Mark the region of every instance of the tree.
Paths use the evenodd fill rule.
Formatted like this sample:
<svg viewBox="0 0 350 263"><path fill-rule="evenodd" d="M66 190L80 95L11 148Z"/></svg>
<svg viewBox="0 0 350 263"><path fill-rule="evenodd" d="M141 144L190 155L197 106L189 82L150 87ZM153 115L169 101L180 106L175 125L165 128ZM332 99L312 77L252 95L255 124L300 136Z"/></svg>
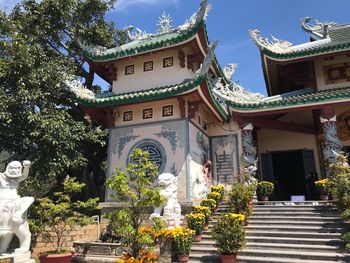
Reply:
<svg viewBox="0 0 350 263"><path fill-rule="evenodd" d="M44 195L54 186L59 184L67 174L83 179L89 189L89 195L97 196L98 192L95 186L98 181L101 188L103 184L103 163L106 157L106 141L107 131L91 121L84 120L84 114L76 104L75 97L63 82L70 75L76 76L83 79L87 88L93 89L94 72L85 62L77 42L78 38L83 39L93 44L111 47L125 42L126 38L124 33L115 29L114 24L105 20L105 15L113 6L116 0L43 0L39 2L32 0L25 0L14 8L11 13L0 12L0 150L10 153L12 158L21 160L26 159L33 161L30 177L22 187L23 194L38 196Z"/></svg>
<svg viewBox="0 0 350 263"><path fill-rule="evenodd" d="M140 258L142 249L144 249L145 243L144 237L139 230L141 226L149 216L149 209L152 207L159 207L164 201L163 197L160 194L160 189L153 187L154 181L158 171L158 167L148 159L149 153L140 149L136 149L131 155L131 158L135 161L129 165L126 170L117 169L116 174L107 180L106 186L113 190L112 197L118 202L123 202L126 207L122 209L110 213L108 217L116 234L120 236L122 244L128 248L128 253L136 258Z"/></svg>

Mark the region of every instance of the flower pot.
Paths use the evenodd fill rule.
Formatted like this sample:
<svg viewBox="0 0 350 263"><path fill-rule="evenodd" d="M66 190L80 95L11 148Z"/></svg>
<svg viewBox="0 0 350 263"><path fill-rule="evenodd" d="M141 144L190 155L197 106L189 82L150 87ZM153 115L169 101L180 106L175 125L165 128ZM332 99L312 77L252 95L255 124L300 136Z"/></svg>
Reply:
<svg viewBox="0 0 350 263"><path fill-rule="evenodd" d="M236 254L232 254L234 255L220 255L221 261L223 263L236 263Z"/></svg>
<svg viewBox="0 0 350 263"><path fill-rule="evenodd" d="M251 207L253 206L253 200L249 200L248 202L248 206Z"/></svg>
<svg viewBox="0 0 350 263"><path fill-rule="evenodd" d="M194 238L195 243L196 242L200 242L201 240L201 233L200 235L196 235Z"/></svg>
<svg viewBox="0 0 350 263"><path fill-rule="evenodd" d="M328 194L322 194L321 196L320 194L320 199L325 201L329 200L329 198Z"/></svg>
<svg viewBox="0 0 350 263"><path fill-rule="evenodd" d="M269 201L269 196L262 196L261 199L262 197L262 201Z"/></svg>
<svg viewBox="0 0 350 263"><path fill-rule="evenodd" d="M212 221L214 217L213 215L210 215L210 221Z"/></svg>
<svg viewBox="0 0 350 263"><path fill-rule="evenodd" d="M63 254L56 254L42 255L39 257L40 263L70 263L72 259L73 254L71 253L65 253Z"/></svg>
<svg viewBox="0 0 350 263"><path fill-rule="evenodd" d="M181 262L188 262L189 260L189 255L178 255L178 260Z"/></svg>
<svg viewBox="0 0 350 263"><path fill-rule="evenodd" d="M243 222L243 225L246 226L249 224L248 218L245 218Z"/></svg>
<svg viewBox="0 0 350 263"><path fill-rule="evenodd" d="M208 230L209 226L210 225L205 225L204 228L204 230Z"/></svg>

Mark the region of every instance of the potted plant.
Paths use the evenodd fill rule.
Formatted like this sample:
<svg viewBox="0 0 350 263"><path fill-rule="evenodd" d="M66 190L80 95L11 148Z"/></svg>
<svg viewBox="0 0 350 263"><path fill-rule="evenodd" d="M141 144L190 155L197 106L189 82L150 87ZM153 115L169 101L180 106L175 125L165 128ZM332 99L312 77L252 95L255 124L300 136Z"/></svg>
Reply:
<svg viewBox="0 0 350 263"><path fill-rule="evenodd" d="M205 224L204 228L205 230L208 229L209 222L211 213L211 209L210 211L209 207L203 206L193 206L193 213L200 213L205 215Z"/></svg>
<svg viewBox="0 0 350 263"><path fill-rule="evenodd" d="M171 240L171 245L173 252L177 255L180 262L187 262L189 259L189 253L191 249L192 243L194 239L195 233L195 231L188 228L179 227L172 230L168 229L165 229L162 234L162 237L166 238Z"/></svg>
<svg viewBox="0 0 350 263"><path fill-rule="evenodd" d="M217 248L221 258L221 262L226 263L232 263L236 262L236 256L237 252L241 250L245 245L246 241L245 240L245 234L243 226L244 215L239 214L229 213L230 214L225 214L220 217L218 223L214 225L212 232L212 236L216 243Z"/></svg>
<svg viewBox="0 0 350 263"><path fill-rule="evenodd" d="M259 195L261 196L263 202L264 201L268 201L269 199L269 195L271 195L274 189L274 184L272 182L266 181L262 181L258 183L257 190Z"/></svg>
<svg viewBox="0 0 350 263"><path fill-rule="evenodd" d="M194 241L198 242L199 241L201 240L201 233L203 232L205 224L205 215L201 213L190 213L185 216L187 222L187 226L191 229L195 231L196 237L195 235Z"/></svg>
<svg viewBox="0 0 350 263"><path fill-rule="evenodd" d="M220 198L220 202L222 202L224 198L225 193L225 189L223 185L218 185L216 186L212 186L211 188L211 192L217 192L221 194Z"/></svg>
<svg viewBox="0 0 350 263"><path fill-rule="evenodd" d="M331 182L330 180L326 178L326 179L316 181L315 184L318 191L320 195L320 199L323 200L328 200L329 198L329 194L330 190Z"/></svg>
<svg viewBox="0 0 350 263"><path fill-rule="evenodd" d="M253 191L252 192L253 187L250 185L246 185L242 183L236 181L236 182L232 184L232 187L230 191L228 200L229 200L228 204L229 204L231 214L232 213L241 214L245 215L245 219L246 223L250 214L251 214L252 208L249 204L250 200L252 199Z"/></svg>
<svg viewBox="0 0 350 263"><path fill-rule="evenodd" d="M216 201L213 199L203 199L201 202L201 206L205 206L209 208L211 212L212 215L215 211L216 205Z"/></svg>
<svg viewBox="0 0 350 263"><path fill-rule="evenodd" d="M63 246L72 231L73 231L80 227L90 224L92 221L91 217L85 214L98 209L97 203L99 198L89 199L86 202L73 200L72 197L75 193L79 193L85 185L81 183L77 182L75 178L70 178L65 180L63 187L63 192L54 192L54 198L51 199L47 197L38 199L38 204L35 211L36 215L31 223L35 225L36 231L52 244L54 250L47 252L39 257L41 263L67 263L71 262L72 254L70 251L66 251Z"/></svg>
<svg viewBox="0 0 350 263"><path fill-rule="evenodd" d="M211 199L215 200L216 204L216 209L218 205L221 200L221 194L218 192L210 192L207 194L207 198L210 199Z"/></svg>

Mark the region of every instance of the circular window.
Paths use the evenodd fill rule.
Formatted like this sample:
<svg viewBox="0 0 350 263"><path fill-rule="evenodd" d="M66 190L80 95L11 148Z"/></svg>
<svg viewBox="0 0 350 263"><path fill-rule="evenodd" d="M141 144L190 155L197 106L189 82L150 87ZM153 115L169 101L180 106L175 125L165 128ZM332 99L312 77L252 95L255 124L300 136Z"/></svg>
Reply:
<svg viewBox="0 0 350 263"><path fill-rule="evenodd" d="M140 148L141 150L146 151L149 153L149 160L151 161L159 167L158 169L159 173L163 172L166 161L166 157L165 152L163 148L159 143L155 141L151 141L147 140L147 141L142 142L133 147L130 153L132 153L136 148ZM135 161L136 160L130 157L129 159L129 163L131 163Z"/></svg>

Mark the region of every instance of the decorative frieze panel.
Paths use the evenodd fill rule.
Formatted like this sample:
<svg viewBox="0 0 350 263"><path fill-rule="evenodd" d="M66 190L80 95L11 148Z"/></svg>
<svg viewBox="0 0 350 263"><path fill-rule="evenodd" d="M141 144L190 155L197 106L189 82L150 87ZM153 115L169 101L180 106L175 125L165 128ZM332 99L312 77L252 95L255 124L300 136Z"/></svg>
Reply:
<svg viewBox="0 0 350 263"><path fill-rule="evenodd" d="M350 62L346 62L348 63L342 63L324 66L323 69L325 84L337 84L346 82L350 82Z"/></svg>
<svg viewBox="0 0 350 263"><path fill-rule="evenodd" d="M237 134L227 136L215 137L211 138L212 159L213 167L212 165L213 173L213 183L224 184L228 184L233 181L234 177L236 177L238 173L239 161L238 143Z"/></svg>

